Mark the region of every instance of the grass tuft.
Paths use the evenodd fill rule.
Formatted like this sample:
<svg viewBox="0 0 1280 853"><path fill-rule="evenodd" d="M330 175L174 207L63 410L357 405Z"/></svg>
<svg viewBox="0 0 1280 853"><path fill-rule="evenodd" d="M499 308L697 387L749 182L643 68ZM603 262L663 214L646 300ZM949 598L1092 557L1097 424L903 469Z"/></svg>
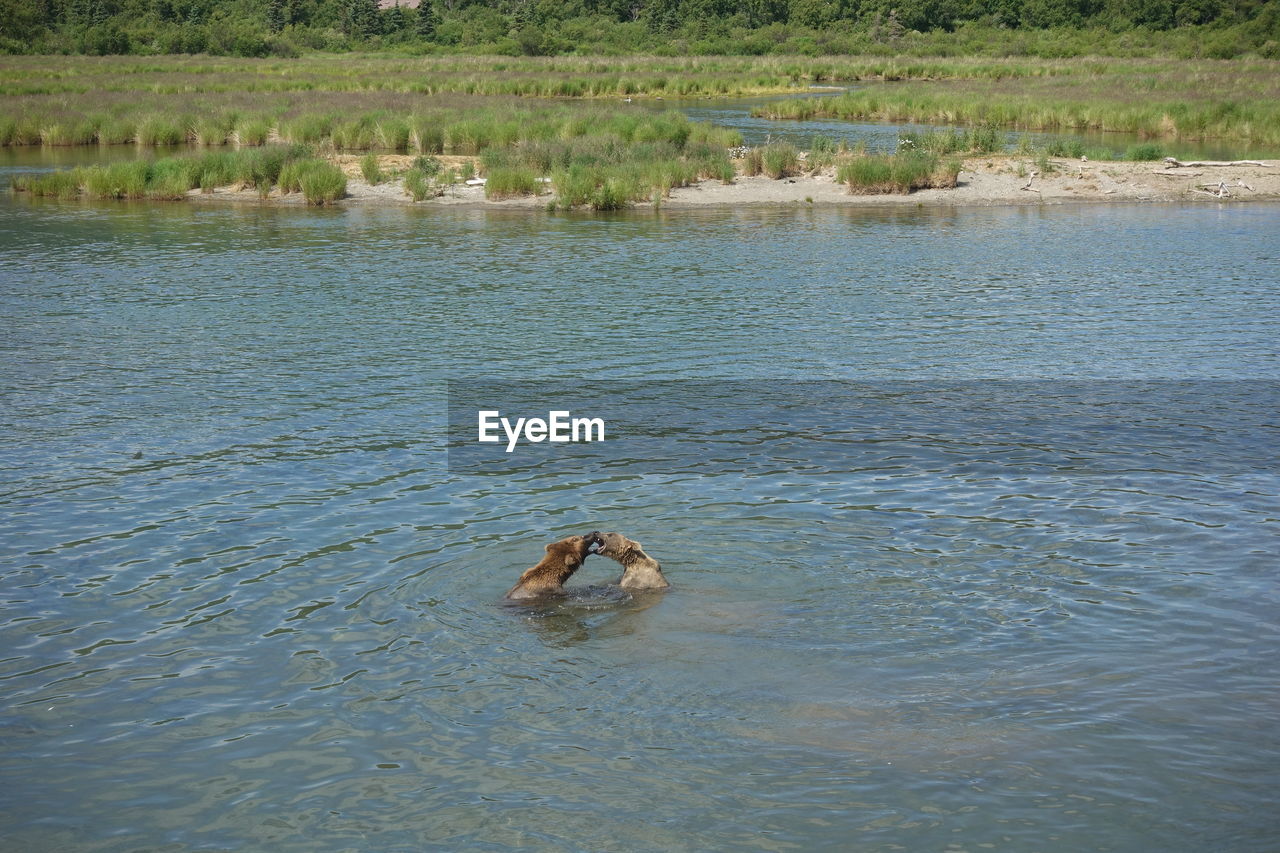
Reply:
<svg viewBox="0 0 1280 853"><path fill-rule="evenodd" d="M382 170L377 155L373 153L368 153L361 158L360 163L360 167L362 175L367 183L372 186L380 184L387 180L387 175Z"/></svg>
<svg viewBox="0 0 1280 853"><path fill-rule="evenodd" d="M527 195L536 195L542 187L536 173L531 169L519 167L505 167L490 170L487 176L485 186L485 197L492 199L502 199Z"/></svg>
<svg viewBox="0 0 1280 853"><path fill-rule="evenodd" d="M797 148L789 143L773 143L764 147L761 153L762 159L762 167L764 174L773 179L780 179L795 175L798 171L799 160Z"/></svg>
<svg viewBox="0 0 1280 853"><path fill-rule="evenodd" d="M939 167L938 156L928 153L908 150L894 155L873 155L856 158L841 166L837 173L837 182L848 184L851 194L878 194L897 193L906 194L918 189L933 187L954 187L960 168L959 160L951 160Z"/></svg>
<svg viewBox="0 0 1280 853"><path fill-rule="evenodd" d="M308 204L317 205L324 205L346 196L347 177L338 166L320 159L302 159L290 162L287 166L289 170L287 175L282 176L282 192L287 178L289 188L296 188L302 192Z"/></svg>

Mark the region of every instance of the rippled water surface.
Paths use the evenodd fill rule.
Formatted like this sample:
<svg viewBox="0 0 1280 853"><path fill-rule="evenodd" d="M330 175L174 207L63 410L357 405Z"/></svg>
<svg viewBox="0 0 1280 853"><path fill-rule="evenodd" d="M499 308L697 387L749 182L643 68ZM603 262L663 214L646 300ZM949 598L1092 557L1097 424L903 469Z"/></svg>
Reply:
<svg viewBox="0 0 1280 853"><path fill-rule="evenodd" d="M584 216L494 212L45 203L0 199L0 578L0 834L12 850L382 850L539 848L561 850L1273 850L1280 829L1277 436L1280 210L1274 206L1112 206L951 210L736 210ZM446 449L448 391L510 396L509 380L527 381L522 402L552 408L557 386L633 421L605 444L471 466ZM642 542L675 584L669 592L621 594L608 559L589 557L568 600L504 607L500 597L553 539L594 529L621 531Z"/></svg>

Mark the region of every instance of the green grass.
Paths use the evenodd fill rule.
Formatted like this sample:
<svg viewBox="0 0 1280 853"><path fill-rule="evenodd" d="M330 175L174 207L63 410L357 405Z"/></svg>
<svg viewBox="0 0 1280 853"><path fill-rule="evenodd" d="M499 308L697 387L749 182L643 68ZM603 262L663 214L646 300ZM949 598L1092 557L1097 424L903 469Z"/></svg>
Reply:
<svg viewBox="0 0 1280 853"><path fill-rule="evenodd" d="M1131 146L1125 151L1124 159L1131 161L1154 161L1163 159L1168 154L1160 144L1154 143L1140 143Z"/></svg>
<svg viewBox="0 0 1280 853"><path fill-rule="evenodd" d="M764 147L761 152L762 169L764 174L773 179L780 179L794 175L798 172L799 162L797 149L791 143L773 143Z"/></svg>
<svg viewBox="0 0 1280 853"><path fill-rule="evenodd" d="M17 175L12 179L11 189L16 192L27 192L35 196L52 197L62 199L76 198L80 195L83 178L80 169L72 169L37 175Z"/></svg>
<svg viewBox="0 0 1280 853"><path fill-rule="evenodd" d="M11 184L14 191L67 199L83 195L90 198L178 200L186 197L188 191L197 188L208 191L216 187L240 185L256 187L261 195L266 195L277 181L292 180L297 162L319 163L340 174L336 167L321 161L307 160L307 148L299 146L270 146L265 148L242 151L217 151L151 160L145 159L59 171L36 176L17 176ZM316 183L314 193L318 199L332 200L326 187ZM345 193L345 177L340 184Z"/></svg>
<svg viewBox="0 0 1280 853"><path fill-rule="evenodd" d="M83 189L88 196L96 198L136 199L146 196L150 165L144 161L132 161L85 169L83 173Z"/></svg>
<svg viewBox="0 0 1280 853"><path fill-rule="evenodd" d="M301 192L309 204L322 205L330 203L345 196L347 183L345 175L339 167L327 161L309 157L302 157L295 159L291 159L282 166L279 175L279 187L282 194Z"/></svg>
<svg viewBox="0 0 1280 853"><path fill-rule="evenodd" d="M899 149L915 150L940 155L959 153L992 153L1003 149L1003 134L994 126L987 125L967 130L953 129L921 133L907 132L900 135L898 142Z"/></svg>
<svg viewBox="0 0 1280 853"><path fill-rule="evenodd" d="M439 154L444 152L444 132L442 127L434 120L428 117L416 115L410 119L411 139L415 151L421 154Z"/></svg>
<svg viewBox="0 0 1280 853"><path fill-rule="evenodd" d="M360 167L362 175L367 183L371 185L376 185L380 184L386 180L387 176L381 169L377 155L370 153L360 159Z"/></svg>
<svg viewBox="0 0 1280 853"><path fill-rule="evenodd" d="M270 137L274 123L263 115L244 118L237 122L231 136L239 146L258 146L265 145Z"/></svg>
<svg viewBox="0 0 1280 853"><path fill-rule="evenodd" d="M1280 146L1280 63L1258 60L1227 62L1107 62L1100 60L1077 60L1052 74L992 79L976 77L875 85L834 97L775 101L752 110L754 115L767 118L804 120L822 118L951 124L1039 131L1101 131L1130 133L1146 139L1229 140L1255 145Z"/></svg>
<svg viewBox="0 0 1280 853"><path fill-rule="evenodd" d="M225 145L231 137L234 125L234 116L212 116L198 118L188 129L188 138L195 144L205 146L218 146Z"/></svg>
<svg viewBox="0 0 1280 853"><path fill-rule="evenodd" d="M420 201L430 196L440 195L440 189L435 185L434 176L439 172L438 167L435 172L430 173L425 169L415 165L406 172L404 179L405 192L410 195L415 202Z"/></svg>
<svg viewBox="0 0 1280 853"><path fill-rule="evenodd" d="M519 167L502 167L490 171L486 176L485 197L491 199L500 199L537 194L542 186L538 175L531 169Z"/></svg>
<svg viewBox="0 0 1280 853"><path fill-rule="evenodd" d="M801 91L812 82L863 82L865 87L842 96L773 101L759 114L777 118L837 117L1047 130L1117 130L1154 138L1221 139L1280 145L1280 62L1268 59L1080 58L909 56L933 41L923 36L897 44L899 55L714 57L520 57L345 55L314 54L292 59L238 59L188 56L122 57L0 57L0 145L61 144L130 141L155 144L189 141L259 145L275 140L333 145L344 150L386 149L424 153L475 153L520 139L595 133L597 120L582 111L550 130L539 118L528 128L530 114L547 116L546 106L530 109L528 98L568 98L605 105L620 138L628 143L645 140L625 127L625 121L643 122L640 104L618 104L622 92L641 99ZM1003 46L1013 52L1026 33L1010 34ZM961 39L966 51L981 47L975 39ZM1151 34L1127 33L1124 40L1134 42ZM574 102L559 101L560 112L569 113ZM696 127L687 142L699 142Z"/></svg>
<svg viewBox="0 0 1280 853"><path fill-rule="evenodd" d="M327 113L308 113L280 120L277 125L277 133L284 142L299 144L313 144L328 140L332 135L334 124L334 117Z"/></svg>
<svg viewBox="0 0 1280 853"><path fill-rule="evenodd" d="M300 162L298 182L308 204L317 205L328 204L346 195L347 180L341 169L329 162L320 160L310 160Z"/></svg>
<svg viewBox="0 0 1280 853"><path fill-rule="evenodd" d="M910 193L914 190L933 187L954 187L961 168L960 160L952 159L942 162L936 154L909 150L892 155L873 155L854 158L837 169L836 182L848 184L851 193L862 194Z"/></svg>

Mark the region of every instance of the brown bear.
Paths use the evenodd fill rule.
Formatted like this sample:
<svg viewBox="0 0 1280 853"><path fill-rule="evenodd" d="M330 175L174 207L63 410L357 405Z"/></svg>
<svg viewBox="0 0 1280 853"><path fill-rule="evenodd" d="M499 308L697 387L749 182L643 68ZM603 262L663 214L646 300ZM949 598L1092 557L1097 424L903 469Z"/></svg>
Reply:
<svg viewBox="0 0 1280 853"><path fill-rule="evenodd" d="M643 551L641 544L616 532L598 533L591 534L599 540L600 547L595 553L609 557L624 566L624 572L618 582L619 586L628 589L661 589L671 586L662 573L660 564Z"/></svg>
<svg viewBox="0 0 1280 853"><path fill-rule="evenodd" d="M564 593L563 585L582 565L588 555L594 553L591 548L600 543L597 535L593 533L585 536L580 535L570 536L545 546L545 554L540 562L523 573L516 584L506 595L507 600L520 600L555 594Z"/></svg>

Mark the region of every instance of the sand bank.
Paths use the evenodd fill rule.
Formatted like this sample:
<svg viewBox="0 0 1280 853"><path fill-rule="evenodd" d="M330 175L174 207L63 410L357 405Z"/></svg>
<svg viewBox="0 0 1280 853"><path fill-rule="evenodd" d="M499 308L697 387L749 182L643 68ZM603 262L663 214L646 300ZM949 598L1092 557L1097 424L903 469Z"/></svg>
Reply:
<svg viewBox="0 0 1280 853"><path fill-rule="evenodd" d="M712 180L673 190L660 206L671 209L729 206L974 206L1078 203L1083 202L1171 202L1280 201L1280 161L1260 161L1262 165L1170 167L1163 163L1097 162L1051 159L1052 172L1039 169L1032 158L1002 155L966 158L956 188L920 190L909 194L857 195L835 182L833 170L777 180L761 176L739 176L732 185ZM395 204L421 207L474 206L493 208L543 208L554 196L549 184L545 194L502 200L485 199L483 186L453 185L440 196L415 203L405 192L400 178L374 186L360 179L356 156L337 158L348 175L348 195L340 205ZM264 201L252 190L219 189L211 193L192 192L192 200L227 200L304 205L301 194L280 195L275 191ZM398 158L387 158L387 168L396 169Z"/></svg>

